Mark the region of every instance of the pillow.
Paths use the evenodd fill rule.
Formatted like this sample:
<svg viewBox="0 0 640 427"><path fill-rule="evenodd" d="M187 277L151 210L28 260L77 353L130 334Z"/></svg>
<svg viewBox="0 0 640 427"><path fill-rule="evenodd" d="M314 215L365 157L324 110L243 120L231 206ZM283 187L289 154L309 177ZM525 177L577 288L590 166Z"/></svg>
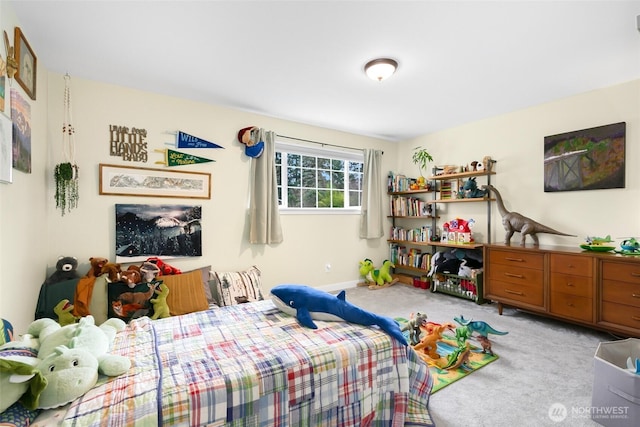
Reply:
<svg viewBox="0 0 640 427"><path fill-rule="evenodd" d="M42 410L29 410L20 402L16 402L0 414L0 425L10 427L26 427L33 424L34 420L41 411Z"/></svg>
<svg viewBox="0 0 640 427"><path fill-rule="evenodd" d="M167 297L167 303L171 315L175 316L194 312L207 310L209 306L203 286L202 272L199 270L194 270L189 272L180 274L173 275L159 276L159 280L165 283L169 289L169 293Z"/></svg>
<svg viewBox="0 0 640 427"><path fill-rule="evenodd" d="M260 270L255 265L246 271L230 272L218 272L212 271L211 274L213 282L213 286L217 294L220 305L225 306L237 304L236 297L246 297L248 301L255 301L264 299L262 291L261 276Z"/></svg>
<svg viewBox="0 0 640 427"><path fill-rule="evenodd" d="M132 319L146 315L151 315L153 307L149 300L154 297L157 281L153 282L137 284L134 288L130 288L126 283L118 282L109 283L107 286L108 301L107 305L108 317L112 317L119 318L127 322Z"/></svg>
<svg viewBox="0 0 640 427"><path fill-rule="evenodd" d="M101 275L95 279L94 285L89 306L89 312L94 317L96 325L100 325L108 319L108 292L107 292L109 284L108 284L106 275Z"/></svg>
<svg viewBox="0 0 640 427"><path fill-rule="evenodd" d="M201 274L202 285L203 287L206 299L209 305L218 305L217 300L213 297L209 281L210 279L210 275L211 265L202 267L195 270L191 270L183 273L184 274L190 273L193 271L199 271ZM167 276L161 276L160 279L161 279Z"/></svg>

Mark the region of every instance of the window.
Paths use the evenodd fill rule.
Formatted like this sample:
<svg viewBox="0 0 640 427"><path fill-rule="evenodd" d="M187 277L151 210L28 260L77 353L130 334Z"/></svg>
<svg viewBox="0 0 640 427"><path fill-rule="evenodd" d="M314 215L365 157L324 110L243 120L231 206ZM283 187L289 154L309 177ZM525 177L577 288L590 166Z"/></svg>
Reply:
<svg viewBox="0 0 640 427"><path fill-rule="evenodd" d="M364 163L363 153L359 151L349 152L293 145L277 142L275 155L279 205L282 210L318 212L322 211L333 212L350 210L359 212L362 198L362 187Z"/></svg>

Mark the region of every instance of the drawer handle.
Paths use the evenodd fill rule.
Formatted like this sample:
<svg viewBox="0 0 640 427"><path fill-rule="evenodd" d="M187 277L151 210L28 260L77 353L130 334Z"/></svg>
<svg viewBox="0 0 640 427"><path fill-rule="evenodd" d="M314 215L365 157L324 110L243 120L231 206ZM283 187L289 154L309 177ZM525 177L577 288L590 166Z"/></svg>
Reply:
<svg viewBox="0 0 640 427"><path fill-rule="evenodd" d="M632 320L640 321L640 317L636 316L632 316Z"/></svg>
<svg viewBox="0 0 640 427"><path fill-rule="evenodd" d="M575 285L571 282L569 282L565 284L569 287L574 287Z"/></svg>
<svg viewBox="0 0 640 427"><path fill-rule="evenodd" d="M524 262L524 259L518 258L514 258L506 257L504 258L508 261L523 262Z"/></svg>
<svg viewBox="0 0 640 427"><path fill-rule="evenodd" d="M508 277L521 278L525 278L523 277L525 276L516 274L510 273L505 273L503 274Z"/></svg>
<svg viewBox="0 0 640 427"><path fill-rule="evenodd" d="M635 298L640 298L640 294L632 293L632 297Z"/></svg>
<svg viewBox="0 0 640 427"><path fill-rule="evenodd" d="M640 277L640 273L638 273L632 272L631 275L633 277Z"/></svg>
<svg viewBox="0 0 640 427"><path fill-rule="evenodd" d="M518 291L514 291L507 289L505 289L505 292L511 294L522 296L525 294L523 293Z"/></svg>

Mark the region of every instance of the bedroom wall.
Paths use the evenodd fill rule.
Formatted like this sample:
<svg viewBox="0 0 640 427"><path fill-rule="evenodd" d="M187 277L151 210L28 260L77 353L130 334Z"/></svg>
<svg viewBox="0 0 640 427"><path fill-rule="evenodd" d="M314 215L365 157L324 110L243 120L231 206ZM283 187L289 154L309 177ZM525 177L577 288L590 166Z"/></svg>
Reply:
<svg viewBox="0 0 640 427"><path fill-rule="evenodd" d="M413 173L415 167L410 161L412 149L417 146L423 146L429 150L437 164L466 164L489 155L496 160L496 175L491 178L494 185L501 193L508 210L515 211L562 232L573 234L578 237L565 237L549 234L539 234L541 244L576 247L588 236L640 236L640 113L640 79L613 86L452 128L403 142L398 153L401 170ZM545 193L543 189L543 143L546 136L609 124L626 121L626 186L622 189L615 189ZM449 204L441 214L445 220L459 216L466 219L473 218L477 221L476 232L486 235L487 214L485 204ZM505 232L494 202L492 212L492 241L503 241ZM520 235L516 233L511 242L519 244ZM482 235L479 241L488 241Z"/></svg>

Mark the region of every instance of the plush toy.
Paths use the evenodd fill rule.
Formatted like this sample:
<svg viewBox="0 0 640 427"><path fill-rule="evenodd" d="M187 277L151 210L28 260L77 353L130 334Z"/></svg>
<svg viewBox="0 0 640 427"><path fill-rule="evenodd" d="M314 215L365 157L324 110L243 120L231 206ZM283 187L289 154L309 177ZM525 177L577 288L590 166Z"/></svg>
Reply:
<svg viewBox="0 0 640 427"><path fill-rule="evenodd" d="M107 274L107 280L109 283L118 282L121 280L121 272L122 274L121 264L108 262L103 265L100 275Z"/></svg>
<svg viewBox="0 0 640 427"><path fill-rule="evenodd" d="M371 272L375 270L375 266L371 260L367 258L360 262L359 272L362 277L363 277L366 284L371 284L373 281L371 274Z"/></svg>
<svg viewBox="0 0 640 427"><path fill-rule="evenodd" d="M131 361L125 357L108 353L117 332L126 326L122 320L113 318L108 320L99 327L95 323L93 316L85 316L76 323L62 327L52 319L46 318L36 320L29 326L28 333L40 339L40 347L38 353L39 362L34 371L35 384L44 383L42 391L32 388L23 397L23 403L29 408L47 409L62 406L83 395L96 384L99 373L109 376L117 376L126 372L131 367Z"/></svg>
<svg viewBox="0 0 640 427"><path fill-rule="evenodd" d="M23 336L20 340L8 342L0 346L0 413L4 411L19 400L20 398L29 388L32 371L39 361L37 357L39 345L39 341L28 334Z"/></svg>
<svg viewBox="0 0 640 427"><path fill-rule="evenodd" d="M79 317L74 316L73 311L75 306L67 299L63 299L53 308L54 312L58 317L58 323L62 326L64 326L78 322Z"/></svg>
<svg viewBox="0 0 640 427"><path fill-rule="evenodd" d="M56 271L50 276L45 280L45 285L49 285L60 282L80 277L77 271L78 263L77 258L73 257L66 256L62 256L58 258L56 265Z"/></svg>
<svg viewBox="0 0 640 427"><path fill-rule="evenodd" d="M181 270L177 268L163 262L160 258L154 257L150 257L146 261L154 264L158 267L160 272L159 275L169 275L182 274Z"/></svg>
<svg viewBox="0 0 640 427"><path fill-rule="evenodd" d="M91 267L85 276L88 277L97 277L101 275L103 266L108 263L108 259L101 257L90 257L89 259Z"/></svg>
<svg viewBox="0 0 640 427"><path fill-rule="evenodd" d="M155 280L157 276L161 275L160 269L157 265L151 262L145 261L140 268L141 277L143 282L149 283Z"/></svg>
<svg viewBox="0 0 640 427"><path fill-rule="evenodd" d="M142 282L142 279L140 271L140 267L133 265L127 268L127 270L121 272L121 277L120 281L127 284L131 288L135 288L136 285Z"/></svg>
<svg viewBox="0 0 640 427"><path fill-rule="evenodd" d="M169 293L169 289L167 285L161 282L158 289L157 287L155 291L156 297L149 300L153 304L154 313L151 318L154 320L159 318L163 318L170 317L170 311L166 300Z"/></svg>
<svg viewBox="0 0 640 427"><path fill-rule="evenodd" d="M255 158L260 157L264 150L264 141L261 140L261 135L262 133L259 128L254 126L242 128L238 133L238 141L245 145L245 154L249 157Z"/></svg>

